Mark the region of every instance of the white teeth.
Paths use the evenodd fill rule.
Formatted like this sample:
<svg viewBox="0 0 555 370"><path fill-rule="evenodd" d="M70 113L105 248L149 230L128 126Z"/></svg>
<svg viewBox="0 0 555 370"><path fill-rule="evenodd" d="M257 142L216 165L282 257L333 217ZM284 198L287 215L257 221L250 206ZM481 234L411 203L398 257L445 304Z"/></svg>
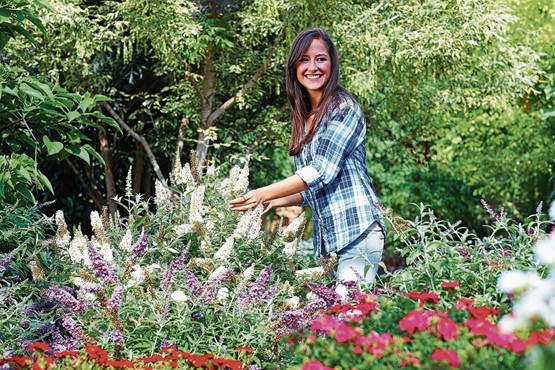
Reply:
<svg viewBox="0 0 555 370"><path fill-rule="evenodd" d="M321 75L306 75L306 78L309 79L317 79L321 77Z"/></svg>

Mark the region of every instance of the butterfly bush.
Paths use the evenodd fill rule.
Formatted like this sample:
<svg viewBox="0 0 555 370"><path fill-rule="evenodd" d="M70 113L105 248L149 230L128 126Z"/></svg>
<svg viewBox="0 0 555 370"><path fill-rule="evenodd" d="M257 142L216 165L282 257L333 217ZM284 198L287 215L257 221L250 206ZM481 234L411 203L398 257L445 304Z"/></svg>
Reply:
<svg viewBox="0 0 555 370"><path fill-rule="evenodd" d="M513 310L510 314L503 317L500 324L503 329L507 331L514 331L525 328L532 325L532 323L540 319L549 327L555 327L555 227L551 232L546 236L537 241L534 247L535 260L538 265L542 265L548 268L547 276L543 279L536 270L528 271L513 270L503 273L498 280L498 288L503 292L515 295L517 298L513 305ZM549 214L552 220L555 220L555 201L550 205Z"/></svg>

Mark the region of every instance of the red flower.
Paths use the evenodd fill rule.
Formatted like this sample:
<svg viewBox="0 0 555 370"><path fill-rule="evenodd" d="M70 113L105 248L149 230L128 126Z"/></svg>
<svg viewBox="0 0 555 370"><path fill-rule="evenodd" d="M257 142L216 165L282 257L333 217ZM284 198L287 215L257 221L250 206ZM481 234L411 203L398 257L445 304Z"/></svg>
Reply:
<svg viewBox="0 0 555 370"><path fill-rule="evenodd" d="M366 315L370 312L372 312L377 313L378 309L378 303L374 301L366 301L364 302L358 303L355 308L360 311L364 314Z"/></svg>
<svg viewBox="0 0 555 370"><path fill-rule="evenodd" d="M105 365L110 366L117 368L127 368L131 369L135 368L136 364L134 362L126 360L107 360L105 364Z"/></svg>
<svg viewBox="0 0 555 370"><path fill-rule="evenodd" d="M320 331L325 333L329 333L331 330L335 329L339 326L340 322L334 317L330 315L323 315L314 320L311 324L310 330L313 331Z"/></svg>
<svg viewBox="0 0 555 370"><path fill-rule="evenodd" d="M484 319L489 316L495 316L498 314L498 310L492 307L480 306L478 307L471 306L467 307L472 316L478 319Z"/></svg>
<svg viewBox="0 0 555 370"><path fill-rule="evenodd" d="M44 352L50 350L51 348L49 345L43 342L33 342L27 346L27 350L30 352L37 350Z"/></svg>
<svg viewBox="0 0 555 370"><path fill-rule="evenodd" d="M356 331L348 325L344 323L341 323L337 328L335 331L335 340L340 343L342 343L350 340L357 337L358 335L357 331Z"/></svg>
<svg viewBox="0 0 555 370"><path fill-rule="evenodd" d="M440 286L440 288L453 289L459 288L461 284L455 281L443 281Z"/></svg>
<svg viewBox="0 0 555 370"><path fill-rule="evenodd" d="M243 351L247 353L253 353L254 351L255 350L251 347L249 346L240 346L235 348L235 350L239 352Z"/></svg>
<svg viewBox="0 0 555 370"><path fill-rule="evenodd" d="M420 293L415 290L413 290L407 293L403 293L404 296L412 299L416 299L420 300L420 307L422 307L424 303L429 301L430 303L435 304L439 303L439 297L437 293L431 292L424 292Z"/></svg>
<svg viewBox="0 0 555 370"><path fill-rule="evenodd" d="M438 337L442 338L447 341L458 338L458 327L455 321L449 318L444 317L440 317L437 323L437 327Z"/></svg>
<svg viewBox="0 0 555 370"><path fill-rule="evenodd" d="M67 350L63 351L57 352L56 351L55 356L59 358L72 357L78 356L80 354L79 351L73 350Z"/></svg>
<svg viewBox="0 0 555 370"><path fill-rule="evenodd" d="M406 331L411 335L416 330L422 331L428 328L432 321L433 311L424 311L412 310L404 317L399 321L400 329Z"/></svg>
<svg viewBox="0 0 555 370"><path fill-rule="evenodd" d="M362 353L362 349L359 345L355 345L352 349L352 352L358 355L360 355Z"/></svg>
<svg viewBox="0 0 555 370"><path fill-rule="evenodd" d="M5 362L3 363L8 363L12 362L21 367L24 367L32 363L32 359L30 357L24 356L13 356L15 357L8 358L5 360L0 360L1 361Z"/></svg>
<svg viewBox="0 0 555 370"><path fill-rule="evenodd" d="M330 367L326 367L323 363L317 360L313 360L313 361L306 362L302 365L301 370L334 370L334 369Z"/></svg>
<svg viewBox="0 0 555 370"><path fill-rule="evenodd" d="M472 306L473 306L475 300L472 298L459 298L457 302L454 307L457 309L465 309L465 310Z"/></svg>
<svg viewBox="0 0 555 370"><path fill-rule="evenodd" d="M436 348L431 355L431 359L435 361L447 361L449 366L450 367L457 368L461 366L460 360L456 351L449 349L442 349Z"/></svg>
<svg viewBox="0 0 555 370"><path fill-rule="evenodd" d="M161 355L153 355L151 356L143 357L136 360L143 362L141 363L150 363L161 362L165 360L165 358Z"/></svg>
<svg viewBox="0 0 555 370"><path fill-rule="evenodd" d="M105 350L98 346L85 346L85 351L91 359L95 360L96 362L100 364L104 364L108 359L108 354Z"/></svg>

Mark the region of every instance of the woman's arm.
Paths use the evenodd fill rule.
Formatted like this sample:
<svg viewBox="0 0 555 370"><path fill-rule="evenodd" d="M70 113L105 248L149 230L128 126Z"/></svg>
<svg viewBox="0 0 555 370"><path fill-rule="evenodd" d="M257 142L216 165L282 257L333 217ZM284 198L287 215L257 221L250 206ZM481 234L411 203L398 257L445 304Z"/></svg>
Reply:
<svg viewBox="0 0 555 370"><path fill-rule="evenodd" d="M262 204L276 200L279 205L275 205L276 202L272 203L272 206L276 206L297 205L302 203L303 199L300 192L309 188L299 175L294 175L278 182L267 186L252 190L242 196L231 201L230 206L233 210L240 211L244 211L257 206L258 204Z"/></svg>

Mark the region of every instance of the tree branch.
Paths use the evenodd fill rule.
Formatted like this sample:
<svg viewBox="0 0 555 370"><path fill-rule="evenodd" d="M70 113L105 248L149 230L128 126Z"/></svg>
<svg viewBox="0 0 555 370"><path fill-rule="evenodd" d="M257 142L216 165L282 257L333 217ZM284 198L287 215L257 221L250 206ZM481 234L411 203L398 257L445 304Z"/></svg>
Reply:
<svg viewBox="0 0 555 370"><path fill-rule="evenodd" d="M174 162L179 158L181 158L181 155L183 150L185 134L185 129L188 127L189 123L189 119L186 117L184 117L179 128L176 146L176 150Z"/></svg>
<svg viewBox="0 0 555 370"><path fill-rule="evenodd" d="M112 117L116 120L118 124L128 132L135 140L141 143L145 150L150 161L154 171L160 181L165 185L167 184L166 180L163 175L160 168L150 147L148 143L144 137L136 133L131 127L126 124L123 120L112 108L107 102L102 102L102 107L106 109Z"/></svg>
<svg viewBox="0 0 555 370"><path fill-rule="evenodd" d="M276 46L274 45L270 50L265 62L255 73L251 79L231 98L224 102L220 107L210 114L207 121L209 127L211 127L213 122L222 114L233 105L236 101L238 99L254 86L259 79L260 79L266 70L274 66L271 62L272 57Z"/></svg>
<svg viewBox="0 0 555 370"><path fill-rule="evenodd" d="M85 171L90 183L88 184L79 172L79 171L71 161L67 158L64 160L69 167L75 175L84 188L89 188L90 194L91 197L96 206L101 211L104 206L101 193L90 177L87 171Z"/></svg>
<svg viewBox="0 0 555 370"><path fill-rule="evenodd" d="M346 32L346 34L349 34L352 30L356 28L363 23L371 16L377 13L384 7L387 2L387 0L382 0L379 5L375 8L364 17Z"/></svg>

